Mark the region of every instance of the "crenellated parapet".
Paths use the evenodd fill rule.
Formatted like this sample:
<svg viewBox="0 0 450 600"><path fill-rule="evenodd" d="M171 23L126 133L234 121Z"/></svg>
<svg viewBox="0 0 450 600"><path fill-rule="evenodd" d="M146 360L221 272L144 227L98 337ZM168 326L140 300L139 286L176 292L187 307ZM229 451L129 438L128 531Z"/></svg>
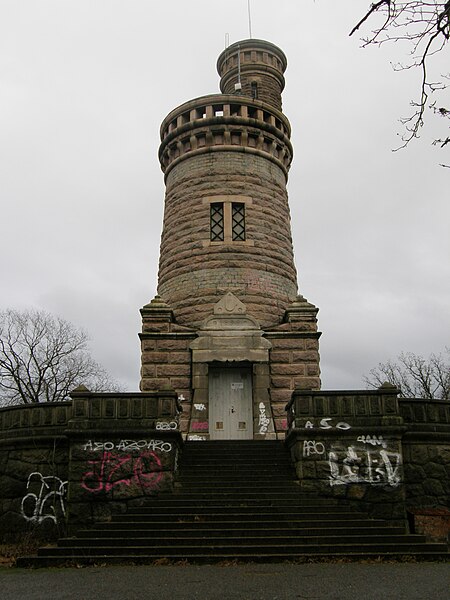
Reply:
<svg viewBox="0 0 450 600"><path fill-rule="evenodd" d="M161 142L159 157L162 169L167 177L172 168L184 159L209 152L227 151L245 152L261 156L271 161L281 168L286 178L292 161L293 151L290 139L291 130L289 122L285 115L268 103L243 96L217 94L201 97L183 104L171 112L163 121L160 132Z"/></svg>

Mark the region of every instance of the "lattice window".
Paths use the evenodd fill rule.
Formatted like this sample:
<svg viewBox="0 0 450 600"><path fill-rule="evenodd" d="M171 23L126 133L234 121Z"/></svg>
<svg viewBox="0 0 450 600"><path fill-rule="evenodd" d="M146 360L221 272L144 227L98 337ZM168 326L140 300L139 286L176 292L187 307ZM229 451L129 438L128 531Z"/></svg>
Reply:
<svg viewBox="0 0 450 600"><path fill-rule="evenodd" d="M224 207L223 203L212 203L210 206L210 241L224 241Z"/></svg>
<svg viewBox="0 0 450 600"><path fill-rule="evenodd" d="M241 203L232 203L232 241L245 241L245 204Z"/></svg>

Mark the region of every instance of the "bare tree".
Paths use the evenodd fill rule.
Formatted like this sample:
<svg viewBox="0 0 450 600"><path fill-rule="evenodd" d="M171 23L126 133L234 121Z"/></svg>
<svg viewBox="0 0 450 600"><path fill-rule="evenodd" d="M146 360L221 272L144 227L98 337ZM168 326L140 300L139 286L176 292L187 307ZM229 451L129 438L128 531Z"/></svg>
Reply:
<svg viewBox="0 0 450 600"><path fill-rule="evenodd" d="M352 35L368 22L376 21L375 13L381 14L381 18L369 35L362 39L363 47L369 45L379 45L389 42L406 42L408 46L409 58L407 63L394 65L396 70L418 68L421 74L420 90L418 99L411 102L413 113L400 121L405 125L406 131L402 138L402 143L398 149L404 147L413 139L419 137L420 130L423 125L425 110L430 109L444 119L450 119L450 110L437 104L437 95L447 87L448 74L442 74L437 82L429 78L428 67L432 57L444 49L450 38L450 0L443 2L435 0L412 0L408 1L396 0L380 0L373 3L349 34ZM434 140L433 144L438 144L443 147L450 143L450 136L446 134L443 138Z"/></svg>
<svg viewBox="0 0 450 600"><path fill-rule="evenodd" d="M379 363L378 367L371 370L369 376L364 377L365 383L371 388L379 388L383 383L387 382L399 388L403 397L416 398L450 400L450 348L446 348L447 359L443 354L432 354L428 360L419 355L411 353L402 353L395 361L389 360L385 363Z"/></svg>
<svg viewBox="0 0 450 600"><path fill-rule="evenodd" d="M65 400L73 389L81 384L93 391L120 391L120 387L90 355L88 351L88 335L82 330L78 329L68 322L42 311L20 311L8 309L0 313L0 402L5 405L42 402L56 402Z"/></svg>

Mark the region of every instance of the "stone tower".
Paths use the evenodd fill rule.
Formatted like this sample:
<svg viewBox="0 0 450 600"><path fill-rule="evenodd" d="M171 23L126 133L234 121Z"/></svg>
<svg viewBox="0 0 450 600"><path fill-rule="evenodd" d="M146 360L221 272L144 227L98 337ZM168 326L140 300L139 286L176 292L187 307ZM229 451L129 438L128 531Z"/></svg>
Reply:
<svg viewBox="0 0 450 600"><path fill-rule="evenodd" d="M233 44L220 54L217 64L221 93L201 97L185 103L170 112L161 125L160 163L165 176L166 194L158 280L158 296L141 310L143 324L140 336L142 348L141 391L175 388L183 405L181 425L189 439L249 439L282 437L286 426L284 407L295 388L320 389L317 320L318 309L297 294L297 280L292 247L289 209L286 186L292 155L289 121L281 111L286 57L278 47L266 41L249 39Z"/></svg>

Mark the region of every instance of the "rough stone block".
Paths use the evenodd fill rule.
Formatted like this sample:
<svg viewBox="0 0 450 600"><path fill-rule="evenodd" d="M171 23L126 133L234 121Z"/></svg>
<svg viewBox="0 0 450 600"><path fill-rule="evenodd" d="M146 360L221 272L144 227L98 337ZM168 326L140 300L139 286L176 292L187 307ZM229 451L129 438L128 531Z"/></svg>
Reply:
<svg viewBox="0 0 450 600"><path fill-rule="evenodd" d="M294 364L272 364L271 367L271 372L272 376L279 375L284 376L288 375L289 376L297 376L302 375L304 371L304 367L302 365Z"/></svg>
<svg viewBox="0 0 450 600"><path fill-rule="evenodd" d="M292 356L290 352L286 351L282 351L272 350L270 353L270 362L273 364L281 363L285 364L289 364L292 360Z"/></svg>
<svg viewBox="0 0 450 600"><path fill-rule="evenodd" d="M288 403L291 398L292 394L292 390L288 389L271 389L270 393L272 402L287 403Z"/></svg>
<svg viewBox="0 0 450 600"><path fill-rule="evenodd" d="M156 371L157 377L190 377L190 365L178 364L166 364L164 365L157 365Z"/></svg>
<svg viewBox="0 0 450 600"><path fill-rule="evenodd" d="M172 377L170 380L171 387L177 391L180 392L183 390L189 390L190 388L190 379L188 378L178 378Z"/></svg>
<svg viewBox="0 0 450 600"><path fill-rule="evenodd" d="M159 351L163 350L176 351L180 351L185 349L186 345L186 341L183 339L157 339L157 348Z"/></svg>
<svg viewBox="0 0 450 600"><path fill-rule="evenodd" d="M156 374L156 368L154 364L143 364L141 368L141 377L146 378L154 378Z"/></svg>
<svg viewBox="0 0 450 600"><path fill-rule="evenodd" d="M168 356L168 361L175 364L186 364L190 365L190 355L189 351L185 351L183 352L171 352L170 355L170 359ZM164 361L160 361L158 362L162 362Z"/></svg>

